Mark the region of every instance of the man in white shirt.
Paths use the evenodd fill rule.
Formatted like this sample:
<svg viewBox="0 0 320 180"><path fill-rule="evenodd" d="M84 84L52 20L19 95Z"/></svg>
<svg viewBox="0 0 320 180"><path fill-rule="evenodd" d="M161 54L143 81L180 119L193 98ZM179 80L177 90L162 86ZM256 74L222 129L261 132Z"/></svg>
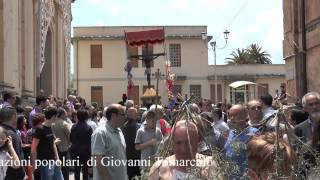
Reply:
<svg viewBox="0 0 320 180"><path fill-rule="evenodd" d="M273 97L269 94L265 95L264 95L260 97L260 99L262 103L262 107L263 117L262 122L267 121L266 123L267 127L272 127L271 122L271 121L276 114L277 112L277 110L274 110L272 107Z"/></svg>

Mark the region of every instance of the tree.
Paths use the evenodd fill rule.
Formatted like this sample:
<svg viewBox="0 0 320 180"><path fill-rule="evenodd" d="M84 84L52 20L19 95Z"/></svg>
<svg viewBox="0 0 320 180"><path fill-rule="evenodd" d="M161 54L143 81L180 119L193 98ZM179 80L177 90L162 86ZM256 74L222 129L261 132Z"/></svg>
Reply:
<svg viewBox="0 0 320 180"><path fill-rule="evenodd" d="M251 44L246 50L249 56L249 60L250 59L256 64L272 64L272 62L270 58L271 56L267 51L263 51L261 46L260 46L257 44Z"/></svg>
<svg viewBox="0 0 320 180"><path fill-rule="evenodd" d="M272 62L270 58L271 57L269 53L267 51L263 51L261 47L257 44L251 44L245 49L239 49L238 47L236 51L234 51L229 55L233 56L229 58L226 58L227 61L225 62L228 64L272 64Z"/></svg>
<svg viewBox="0 0 320 180"><path fill-rule="evenodd" d="M249 58L248 59L248 54L245 49L241 49L237 48L237 50L232 52L230 55L233 57L229 58L225 58L227 59L227 64L252 64L248 62Z"/></svg>

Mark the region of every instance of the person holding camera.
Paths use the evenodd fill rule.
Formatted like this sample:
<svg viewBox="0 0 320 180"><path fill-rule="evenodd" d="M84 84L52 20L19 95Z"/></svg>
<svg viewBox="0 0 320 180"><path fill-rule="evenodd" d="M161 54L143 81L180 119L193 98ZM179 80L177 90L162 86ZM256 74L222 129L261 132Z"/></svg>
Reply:
<svg viewBox="0 0 320 180"><path fill-rule="evenodd" d="M20 163L19 158L14 149L12 143L12 139L9 135L8 137L7 134L4 128L0 127L0 161L5 163L0 166L0 179L5 179L6 173L9 166L15 169L17 169L20 167Z"/></svg>

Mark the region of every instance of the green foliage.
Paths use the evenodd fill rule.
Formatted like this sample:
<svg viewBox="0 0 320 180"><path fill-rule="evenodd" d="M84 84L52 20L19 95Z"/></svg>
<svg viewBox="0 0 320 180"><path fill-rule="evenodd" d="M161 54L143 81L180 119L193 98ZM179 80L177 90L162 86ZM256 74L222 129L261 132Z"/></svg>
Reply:
<svg viewBox="0 0 320 180"><path fill-rule="evenodd" d="M320 175L320 154L307 144L300 140L293 132L292 128L284 118L283 106L281 106L273 120L275 123L275 132L277 135L277 139L274 145L273 153L274 159L274 164L273 171L267 173L267 179L306 179L307 177L310 179L319 179ZM217 180L215 179L227 179L232 174L240 173L240 168L235 161L225 159L225 152L209 145L210 143L206 142L204 137L202 138L209 147L209 151L204 154L208 156L211 156L216 165L215 171L205 177L201 176L201 169L195 166L187 168L187 173L193 177L185 179ZM290 167L291 171L289 175L283 172L283 169L281 165L285 160L283 154L283 149L279 145L279 139L283 138L283 134L287 134L288 138L288 144L296 151L296 160L294 165ZM179 110L177 119L184 119L190 122L199 123L199 118L190 112L188 105L198 100L192 97L183 103ZM165 158L173 154L172 149L172 136L170 135L166 140L164 144L159 146L159 148L157 156ZM236 140L230 143L234 150L235 154L239 154L241 149L246 148L244 144L238 143ZM145 167L141 172L141 176L134 178L140 180L147 180L149 177L149 167ZM203 129L199 129L199 134L203 137L207 136L205 128ZM250 179L248 174L244 173L239 179L244 180ZM311 162L306 159L306 154L314 160ZM204 123L202 127L205 127L206 120L202 119L200 120ZM188 138L191 138L188 134ZM241 134L242 132L237 133Z"/></svg>
<svg viewBox="0 0 320 180"><path fill-rule="evenodd" d="M229 58L226 58L226 63L229 64L272 64L272 62L270 58L271 56L268 52L263 50L262 47L257 44L251 44L245 49L240 49L238 48L229 55L233 56Z"/></svg>

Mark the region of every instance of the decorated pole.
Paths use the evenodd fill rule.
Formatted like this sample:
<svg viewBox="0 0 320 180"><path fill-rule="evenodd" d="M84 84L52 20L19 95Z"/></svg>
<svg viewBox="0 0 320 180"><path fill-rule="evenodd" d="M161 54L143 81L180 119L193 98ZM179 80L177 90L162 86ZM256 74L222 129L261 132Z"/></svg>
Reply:
<svg viewBox="0 0 320 180"><path fill-rule="evenodd" d="M126 65L124 69L127 73L127 77L128 83L127 88L127 92L129 99L131 96L131 94L132 88L134 84L133 83L133 79L132 81L133 76L131 72L132 68L132 65L130 60L129 60Z"/></svg>
<svg viewBox="0 0 320 180"><path fill-rule="evenodd" d="M158 68L154 75L157 81L156 84L156 99L155 103L156 105L156 110L157 108L158 103L159 105L159 100L158 95L159 97L158 93L159 95L159 78L160 80L163 76L164 78L164 74L161 73L159 68Z"/></svg>

